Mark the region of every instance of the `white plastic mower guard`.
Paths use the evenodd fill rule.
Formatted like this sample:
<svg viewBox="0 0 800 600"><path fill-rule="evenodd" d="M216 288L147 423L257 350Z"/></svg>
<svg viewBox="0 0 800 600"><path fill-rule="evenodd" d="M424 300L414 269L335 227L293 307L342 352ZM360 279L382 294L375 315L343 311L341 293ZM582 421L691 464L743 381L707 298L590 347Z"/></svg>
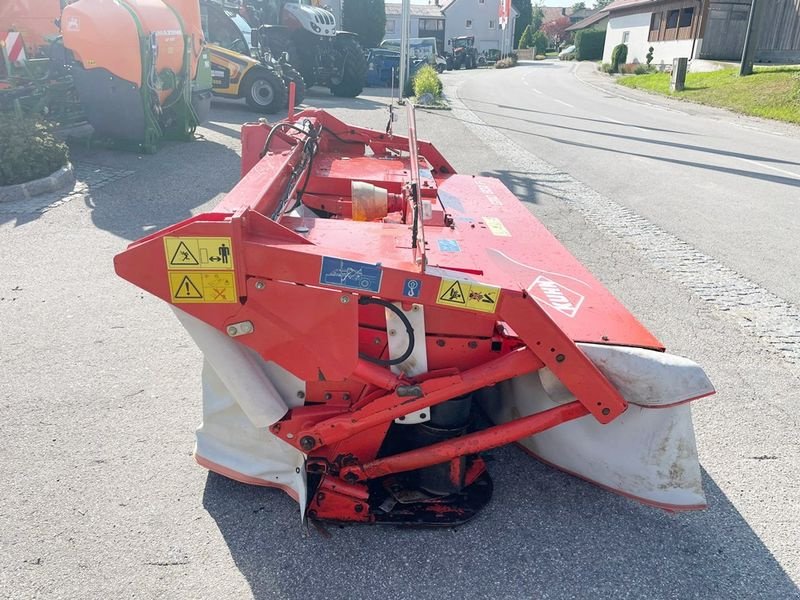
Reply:
<svg viewBox="0 0 800 600"><path fill-rule="evenodd" d="M700 509L706 507L690 410L687 402L713 393L713 387L701 368L689 359L651 350L591 344L577 344L630 403L626 412L608 425L601 425L591 415L556 427L519 442L536 458L574 475L647 504L674 511ZM205 355L203 374L203 422L197 431L195 458L201 466L240 482L279 488L306 507L305 455L270 433L268 426L280 420L290 408L303 404L304 383L274 363L268 363L230 337L176 308L175 314ZM484 395L484 408L495 422L503 423L574 400L570 392L546 369L500 383L493 392Z"/></svg>
<svg viewBox="0 0 800 600"><path fill-rule="evenodd" d="M307 492L304 454L272 434L267 427L282 418L289 408L302 405L306 386L303 382L274 363L267 363L254 352L209 325L174 307L175 314L205 356L202 374L203 390L203 421L196 433L195 459L201 466L234 480L249 484L280 488L296 500L304 512Z"/></svg>
<svg viewBox="0 0 800 600"><path fill-rule="evenodd" d="M690 409L688 402L714 393L714 388L701 368L689 359L646 349L578 343L581 349L620 392L629 404L627 411L609 424L601 425L591 415L566 423L521 441L521 445L535 457L562 470L613 491L650 505L673 511L702 509L706 507ZM485 396L484 408L495 422L504 423L575 399L547 369L498 384L496 392Z"/></svg>

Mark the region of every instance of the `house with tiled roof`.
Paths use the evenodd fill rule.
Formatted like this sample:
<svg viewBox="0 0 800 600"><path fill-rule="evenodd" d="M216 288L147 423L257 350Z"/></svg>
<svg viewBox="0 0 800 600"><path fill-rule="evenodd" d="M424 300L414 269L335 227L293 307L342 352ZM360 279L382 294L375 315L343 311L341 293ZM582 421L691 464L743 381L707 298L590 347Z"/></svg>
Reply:
<svg viewBox="0 0 800 600"><path fill-rule="evenodd" d="M608 18L608 12L604 10L598 10L592 12L584 18L575 22L565 30L568 32L574 33L578 31L591 29L598 30L604 30L607 28Z"/></svg>

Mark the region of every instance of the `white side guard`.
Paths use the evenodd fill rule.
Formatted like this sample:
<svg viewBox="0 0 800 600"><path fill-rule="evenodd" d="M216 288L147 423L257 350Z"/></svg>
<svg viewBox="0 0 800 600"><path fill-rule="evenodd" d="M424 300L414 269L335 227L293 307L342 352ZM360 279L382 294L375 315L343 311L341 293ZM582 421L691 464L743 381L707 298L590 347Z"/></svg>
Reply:
<svg viewBox="0 0 800 600"><path fill-rule="evenodd" d="M272 434L267 427L281 419L290 407L302 405L303 401L298 392L306 393L304 383L277 365L263 361L257 354L205 323L178 309L174 309L176 316L205 355L202 378L203 382L203 421L196 434L195 458L198 464L227 477L245 483L280 488L295 499L305 511L306 490L305 455Z"/></svg>
<svg viewBox="0 0 800 600"><path fill-rule="evenodd" d="M572 474L637 500L669 510L687 510L700 509L706 506L690 410L686 402L714 393L714 388L701 368L689 359L650 350L590 344L577 344L621 393L629 405L627 411L608 425L601 425L591 415L566 423L521 441L522 446L543 461ZM575 399L548 369L539 372L515 378L499 385L499 394L490 395L484 402L487 412L499 424L545 410Z"/></svg>

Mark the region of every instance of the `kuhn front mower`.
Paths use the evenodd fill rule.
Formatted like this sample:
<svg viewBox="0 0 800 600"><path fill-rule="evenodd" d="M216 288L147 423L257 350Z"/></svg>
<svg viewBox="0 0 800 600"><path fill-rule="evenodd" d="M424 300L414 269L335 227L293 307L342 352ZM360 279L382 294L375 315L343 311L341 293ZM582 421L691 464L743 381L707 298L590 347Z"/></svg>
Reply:
<svg viewBox="0 0 800 600"><path fill-rule="evenodd" d="M493 486L480 453L515 441L546 463L646 503L673 510L702 508L705 504L688 402L714 392L702 369L690 360L664 353L662 345L494 178L459 175L430 142L417 142L412 111L408 138L347 125L321 110L306 110L281 123L244 125L242 179L218 207L135 242L115 259L117 274L173 305L176 315L203 352L203 422L197 433L196 460L208 469L243 482L281 488L296 499L309 517L336 521L450 525L467 520L489 501Z"/></svg>

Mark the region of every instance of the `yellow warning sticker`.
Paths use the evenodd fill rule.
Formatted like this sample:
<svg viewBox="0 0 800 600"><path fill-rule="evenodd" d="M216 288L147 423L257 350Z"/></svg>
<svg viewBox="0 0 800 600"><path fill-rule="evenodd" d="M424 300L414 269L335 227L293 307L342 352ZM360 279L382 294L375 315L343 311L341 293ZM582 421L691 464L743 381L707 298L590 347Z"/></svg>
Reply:
<svg viewBox="0 0 800 600"><path fill-rule="evenodd" d="M230 272L191 272L169 271L169 279L172 302L177 304L182 303L232 303L237 302L237 298L234 273Z"/></svg>
<svg viewBox="0 0 800 600"><path fill-rule="evenodd" d="M437 300L437 304L491 313L495 313L500 297L500 288L493 286L466 281L447 279L442 279L439 289Z"/></svg>
<svg viewBox="0 0 800 600"><path fill-rule="evenodd" d="M496 217L483 217L484 222L494 236L510 237L511 235L500 219Z"/></svg>
<svg viewBox="0 0 800 600"><path fill-rule="evenodd" d="M234 270L231 239L227 237L220 238L210 237L164 237L166 263L168 269L221 270Z"/></svg>

